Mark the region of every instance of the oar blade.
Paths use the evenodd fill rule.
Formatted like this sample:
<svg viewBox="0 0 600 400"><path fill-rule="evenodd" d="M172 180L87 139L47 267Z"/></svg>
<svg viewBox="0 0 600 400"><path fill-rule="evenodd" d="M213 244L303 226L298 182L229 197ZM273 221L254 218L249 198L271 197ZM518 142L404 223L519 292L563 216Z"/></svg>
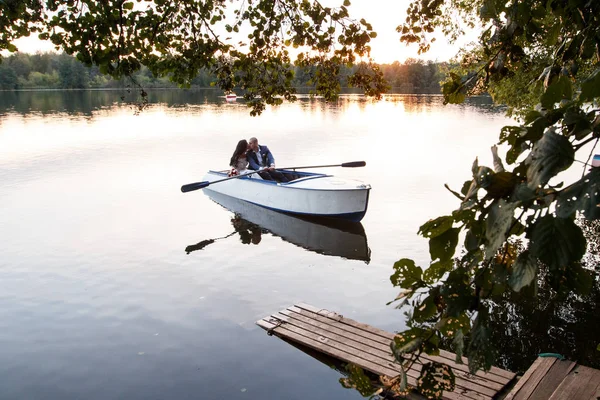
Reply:
<svg viewBox="0 0 600 400"><path fill-rule="evenodd" d="M366 166L366 162L364 161L357 161L353 162L349 162L341 164L342 167L354 168L357 167L362 167Z"/></svg>
<svg viewBox="0 0 600 400"><path fill-rule="evenodd" d="M203 182L199 182L183 185L180 190L184 193L201 189L210 185L210 182L206 181L201 181Z"/></svg>

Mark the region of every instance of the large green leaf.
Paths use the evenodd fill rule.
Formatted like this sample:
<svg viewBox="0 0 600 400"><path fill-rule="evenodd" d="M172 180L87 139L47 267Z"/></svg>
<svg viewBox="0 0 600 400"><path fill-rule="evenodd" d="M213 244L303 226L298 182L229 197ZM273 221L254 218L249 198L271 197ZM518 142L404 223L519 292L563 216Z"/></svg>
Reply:
<svg viewBox="0 0 600 400"><path fill-rule="evenodd" d="M512 273L509 279L509 284L517 293L524 287L530 284L535 279L537 272L537 264L535 259L531 257L529 251L527 250L519 255L513 267Z"/></svg>
<svg viewBox="0 0 600 400"><path fill-rule="evenodd" d="M477 370L482 369L487 372L492 366L495 361L497 352L491 339L491 330L488 325L489 314L486 308L478 311L480 312L474 322L472 327L469 345L467 351L467 355L469 362L469 371L474 374Z"/></svg>
<svg viewBox="0 0 600 400"><path fill-rule="evenodd" d="M600 69L596 69L591 75L588 79L584 80L581 84L581 89L580 100L585 101L591 101L596 98L600 97Z"/></svg>
<svg viewBox="0 0 600 400"><path fill-rule="evenodd" d="M472 289L470 285L470 275L464 267L457 267L449 273L444 285L442 285L440 291L446 304L446 311L448 315L459 315L465 311L471 304L474 298Z"/></svg>
<svg viewBox="0 0 600 400"><path fill-rule="evenodd" d="M462 329L458 329L453 339L453 343L455 355L455 362L458 364L463 364L462 355L463 357L464 347L464 340L465 338Z"/></svg>
<svg viewBox="0 0 600 400"><path fill-rule="evenodd" d="M434 296L430 295L417 305L414 307L413 314L413 319L418 322L425 322L433 317L437 312L437 307L434 301Z"/></svg>
<svg viewBox="0 0 600 400"><path fill-rule="evenodd" d="M455 377L450 366L434 362L430 362L424 364L421 370L421 374L417 380L418 391L427 398L441 398L444 391L453 391L455 387Z"/></svg>
<svg viewBox="0 0 600 400"><path fill-rule="evenodd" d="M395 286L399 286L402 288L406 289L410 288L414 284L421 281L423 272L421 268L415 265L414 261L409 259L404 258L398 261L394 265L394 273L390 277L391 282Z"/></svg>
<svg viewBox="0 0 600 400"><path fill-rule="evenodd" d="M419 228L418 234L420 234L427 238L432 238L438 236L446 231L452 227L453 221L453 216L442 216L435 219L428 221Z"/></svg>
<svg viewBox="0 0 600 400"><path fill-rule="evenodd" d="M571 82L567 76L561 75L561 76L548 86L548 87L540 99L542 106L549 109L553 108L554 104L559 102L564 99L572 99L572 86Z"/></svg>
<svg viewBox="0 0 600 400"><path fill-rule="evenodd" d="M469 251L473 251L478 249L479 247L479 239L478 235L473 232L473 230L469 230L466 234L464 244L466 250Z"/></svg>
<svg viewBox="0 0 600 400"><path fill-rule="evenodd" d="M370 379L364 372L362 368L354 364L349 364L345 367L348 373L347 377L341 378L339 380L340 384L344 387L350 389L354 389L358 391L362 396L367 397L374 395L377 389L372 383Z"/></svg>
<svg viewBox="0 0 600 400"><path fill-rule="evenodd" d="M552 269L557 269L566 267L573 262L579 261L585 252L586 248L586 240L580 228L571 219L561 218L548 214L535 222L530 235L531 241L529 249L531 256L539 259Z"/></svg>
<svg viewBox="0 0 600 400"><path fill-rule="evenodd" d="M574 263L567 268L564 274L564 277L561 281L564 290L571 291L579 295L588 295L594 283L594 279L589 271L584 268L578 263Z"/></svg>
<svg viewBox="0 0 600 400"><path fill-rule="evenodd" d="M572 107L566 111L564 117L563 121L563 125L566 126L569 131L569 136L574 136L577 140L581 140L585 138L588 134L592 132L593 127L588 117L584 111L577 107Z"/></svg>
<svg viewBox="0 0 600 400"><path fill-rule="evenodd" d="M458 237L460 230L459 228L452 228L437 236L430 239L429 243L429 247L431 258L434 261L439 259L439 261L443 262L450 261L455 252L456 246L458 242Z"/></svg>
<svg viewBox="0 0 600 400"><path fill-rule="evenodd" d="M470 320L466 313L464 312L455 317L449 317L442 319L438 325L439 326L439 330L444 336L449 337L454 337L460 330L462 333L470 331Z"/></svg>
<svg viewBox="0 0 600 400"><path fill-rule="evenodd" d="M528 166L527 173L528 186L532 189L536 189L545 185L553 177L560 172L568 168L573 163L574 157L574 151L573 147L566 137L555 133L554 129L550 128L536 144L525 162Z"/></svg>
<svg viewBox="0 0 600 400"><path fill-rule="evenodd" d="M519 203L515 202L507 202L503 199L499 199L492 204L486 221L486 233L487 244L485 248L485 255L486 259L492 258L505 241L510 228L514 220L514 212Z"/></svg>
<svg viewBox="0 0 600 400"><path fill-rule="evenodd" d="M390 345L392 352L397 360L401 362L403 354L412 352L418 349L423 341L423 336L425 331L420 328L414 327L410 329L396 335Z"/></svg>
<svg viewBox="0 0 600 400"><path fill-rule="evenodd" d="M511 195L515 187L518 182L517 176L510 172L502 171L503 172L498 172L492 175L489 185L484 189L488 192L488 196L492 198L499 198Z"/></svg>
<svg viewBox="0 0 600 400"><path fill-rule="evenodd" d="M439 261L433 263L424 271L423 276L423 280L428 283L434 283L438 281L444 274L452 269L452 260L448 260L443 262Z"/></svg>
<svg viewBox="0 0 600 400"><path fill-rule="evenodd" d="M558 217L567 218L577 211L582 211L587 220L594 220L600 218L600 168L592 168L592 170L581 179L563 190L561 192L557 200L556 212Z"/></svg>

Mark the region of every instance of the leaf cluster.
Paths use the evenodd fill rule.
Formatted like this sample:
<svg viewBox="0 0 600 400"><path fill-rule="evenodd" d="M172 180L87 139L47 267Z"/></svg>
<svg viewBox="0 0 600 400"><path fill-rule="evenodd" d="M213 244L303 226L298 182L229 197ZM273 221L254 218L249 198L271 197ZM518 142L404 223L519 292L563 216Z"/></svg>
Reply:
<svg viewBox="0 0 600 400"><path fill-rule="evenodd" d="M480 0L461 2L435 0L414 2L409 8L407 22L399 28L402 41L418 44L424 52L433 29L452 27L447 9L469 21L477 21L482 33L476 47L464 51L459 66L448 74L441 87L447 103L461 103L471 94L485 92L509 106L518 123L501 129L498 142L508 148L504 163L493 146L494 168L480 165L476 158L471 171L472 178L458 191L448 188L461 202L453 213L432 219L421 226L419 233L429 240L430 262L424 269L405 257L395 264L391 282L403 290L396 300L399 307L410 306L409 330L399 333L394 343L402 360L411 360L421 352L436 354L436 342L452 342L458 360L463 353L468 356L470 371L490 369L498 352L491 339L490 310L510 292L518 292L544 282L558 295L567 293L584 294L590 290L596 271L581 267L588 243L575 219L580 216L592 222L600 218L600 168L589 168L589 160L600 135L600 2L585 0ZM582 167L581 178L564 182L563 171ZM447 321L462 320L461 329L446 329ZM463 250L461 257L454 258L460 243ZM522 239L526 244L522 249L514 244Z"/></svg>

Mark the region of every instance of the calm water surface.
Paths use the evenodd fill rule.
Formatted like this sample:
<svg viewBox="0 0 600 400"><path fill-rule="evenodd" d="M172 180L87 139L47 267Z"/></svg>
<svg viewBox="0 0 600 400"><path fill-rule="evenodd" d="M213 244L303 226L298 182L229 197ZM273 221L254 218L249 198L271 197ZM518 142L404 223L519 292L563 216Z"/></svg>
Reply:
<svg viewBox="0 0 600 400"><path fill-rule="evenodd" d="M335 105L308 98L268 110L255 119L241 102L228 103L215 92L150 92L151 107L136 117L131 107L119 103L120 92L0 92L0 399L360 399L360 394L340 387L339 373L255 326L255 321L300 300L388 330L404 329L404 315L384 305L397 294L388 281L393 262L407 256L423 264L429 260L426 241L416 235L420 223L457 208L457 200L443 187L443 183L460 190L476 155L483 164L491 165L490 146L508 120L483 99L461 106L443 106L440 96L388 96L378 103L355 95L343 96ZM366 160L367 168L326 170L331 173L368 182L373 186L368 213L356 231L346 232L241 207L240 213L258 218L249 222L213 201L202 191L181 194L180 185L201 180L207 169L225 169L238 140L253 136L271 148L279 166L314 165ZM193 245L225 236L197 251Z"/></svg>

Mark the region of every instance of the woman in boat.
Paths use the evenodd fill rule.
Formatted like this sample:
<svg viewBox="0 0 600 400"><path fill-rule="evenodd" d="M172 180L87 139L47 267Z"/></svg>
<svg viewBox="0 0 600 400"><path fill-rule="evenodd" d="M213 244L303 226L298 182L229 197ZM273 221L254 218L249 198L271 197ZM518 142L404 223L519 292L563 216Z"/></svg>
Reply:
<svg viewBox="0 0 600 400"><path fill-rule="evenodd" d="M230 160L230 164L229 164L232 168L230 172L229 171L229 176L240 175L245 174L249 172L247 169L248 163L246 155L246 152L248 148L248 142L245 140L240 140L237 145L235 150Z"/></svg>

